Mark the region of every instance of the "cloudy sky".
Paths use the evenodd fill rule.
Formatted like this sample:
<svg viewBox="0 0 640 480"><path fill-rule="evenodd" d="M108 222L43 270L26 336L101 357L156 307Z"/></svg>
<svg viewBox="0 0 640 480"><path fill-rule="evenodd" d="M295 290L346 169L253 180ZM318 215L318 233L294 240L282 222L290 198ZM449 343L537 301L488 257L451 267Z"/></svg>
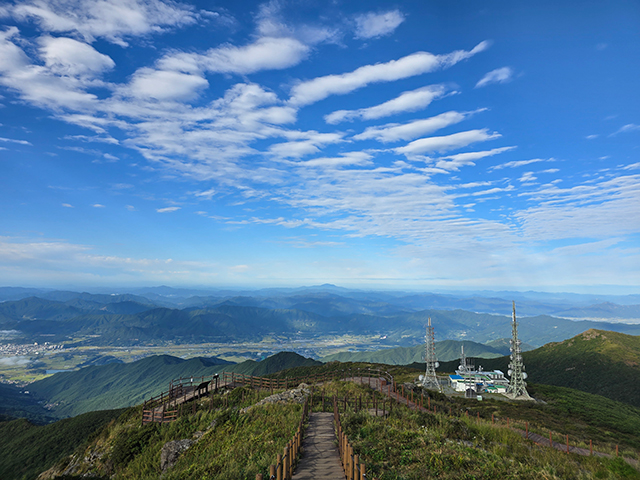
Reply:
<svg viewBox="0 0 640 480"><path fill-rule="evenodd" d="M329 282L341 285L427 289L498 288L576 291L606 289L627 293L640 285L640 8L638 1L543 2L418 0L394 3L342 1L193 2L150 0L21 0L0 4L0 285L61 286L137 285L292 286Z"/></svg>

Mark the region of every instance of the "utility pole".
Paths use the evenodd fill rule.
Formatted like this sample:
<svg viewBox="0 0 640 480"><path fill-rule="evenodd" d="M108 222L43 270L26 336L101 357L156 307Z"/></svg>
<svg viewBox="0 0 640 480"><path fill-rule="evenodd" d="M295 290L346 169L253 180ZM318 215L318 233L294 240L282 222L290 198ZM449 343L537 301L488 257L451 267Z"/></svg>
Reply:
<svg viewBox="0 0 640 480"><path fill-rule="evenodd" d="M431 319L429 316L428 321L428 325L426 328L426 349L425 354L426 370L422 385L425 388L434 389L441 392L441 387L436 376L435 369L440 366L437 360L435 351L434 330L431 324Z"/></svg>
<svg viewBox="0 0 640 480"><path fill-rule="evenodd" d="M532 400L526 389L526 382L527 374L523 363L521 347L521 340L518 339L516 315L515 310L515 302L513 302L512 327L512 338L510 342L510 349L511 351L508 375L510 376L510 384L505 395L510 398L521 400Z"/></svg>

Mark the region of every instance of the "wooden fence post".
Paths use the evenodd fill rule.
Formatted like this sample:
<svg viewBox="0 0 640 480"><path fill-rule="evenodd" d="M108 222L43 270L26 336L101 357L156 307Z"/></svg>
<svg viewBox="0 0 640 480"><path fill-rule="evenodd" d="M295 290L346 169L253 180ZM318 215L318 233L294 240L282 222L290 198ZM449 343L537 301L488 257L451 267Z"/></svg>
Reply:
<svg viewBox="0 0 640 480"><path fill-rule="evenodd" d="M276 479L279 480L283 480L282 475L283 466L282 463L282 456L283 455L279 454L277 456L277 465L276 469L277 469L276 475Z"/></svg>
<svg viewBox="0 0 640 480"><path fill-rule="evenodd" d="M270 465L270 469L269 476L270 474L270 479L274 478L276 475L276 466L274 465Z"/></svg>
<svg viewBox="0 0 640 480"><path fill-rule="evenodd" d="M569 451L569 444L568 433L566 436L566 450L567 448L566 452L568 455Z"/></svg>
<svg viewBox="0 0 640 480"><path fill-rule="evenodd" d="M551 448L553 446L552 435L551 431L549 431L549 444Z"/></svg>
<svg viewBox="0 0 640 480"><path fill-rule="evenodd" d="M359 471L359 457L358 455L354 455L353 460L354 467L353 470L353 476L355 479L358 469ZM359 480L360 475L358 475L358 480Z"/></svg>
<svg viewBox="0 0 640 480"><path fill-rule="evenodd" d="M256 474L255 480L263 480L263 474L261 473L257 473L259 474Z"/></svg>

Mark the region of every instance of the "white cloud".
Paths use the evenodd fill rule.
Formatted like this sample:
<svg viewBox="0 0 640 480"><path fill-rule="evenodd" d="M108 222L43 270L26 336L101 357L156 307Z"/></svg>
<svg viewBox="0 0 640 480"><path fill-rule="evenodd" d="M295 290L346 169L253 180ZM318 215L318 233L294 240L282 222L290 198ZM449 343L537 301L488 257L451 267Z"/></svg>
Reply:
<svg viewBox="0 0 640 480"><path fill-rule="evenodd" d="M101 204L98 203L91 205L95 208L105 208L105 206Z"/></svg>
<svg viewBox="0 0 640 480"><path fill-rule="evenodd" d="M308 55L310 48L295 38L281 38L263 37L248 45L240 47L232 45L226 45L209 50L203 54L185 53L181 52L168 54L157 62L160 69L196 73L200 71L206 71L218 73L251 74L262 70L283 69L296 65Z"/></svg>
<svg viewBox="0 0 640 480"><path fill-rule="evenodd" d="M532 184L538 178L534 176L534 172L526 172L522 174L522 175L519 179L520 182L524 184Z"/></svg>
<svg viewBox="0 0 640 480"><path fill-rule="evenodd" d="M352 137L357 140L363 140L374 139L384 143L393 142L400 140L411 140L449 126L461 122L474 112L462 112L451 111L432 117L413 121L403 124L389 124L373 127L369 127L363 132Z"/></svg>
<svg viewBox="0 0 640 480"><path fill-rule="evenodd" d="M418 52L389 62L363 66L351 72L338 75L329 75L302 82L292 88L291 93L290 104L299 106L311 104L333 95L346 94L373 83L394 81L429 72L442 68L447 68L474 55L487 49L489 42L482 42L469 51L461 50L444 55L436 55L426 52Z"/></svg>
<svg viewBox="0 0 640 480"><path fill-rule="evenodd" d="M169 27L178 27L194 23L197 19L192 7L176 2L165 2L158 0L98 0L94 1L72 0L29 0L19 3L11 9L13 15L19 19L34 19L44 31L55 32L76 32L89 42L100 37L117 44L126 45L124 38L160 32Z"/></svg>
<svg viewBox="0 0 640 480"><path fill-rule="evenodd" d="M14 356L10 357L0 357L0 365L11 366L20 366L29 364L32 361L28 357L22 356Z"/></svg>
<svg viewBox="0 0 640 480"><path fill-rule="evenodd" d="M416 140L403 147L396 148L395 151L400 154L404 154L408 156L412 155L436 152L441 152L461 148L474 143L499 138L501 135L497 133L488 133L488 129L481 129L479 130L472 130L439 137L429 137Z"/></svg>
<svg viewBox="0 0 640 480"><path fill-rule="evenodd" d="M372 164L372 155L365 152L358 151L352 152L345 153L338 157L322 157L298 163L299 166L318 168L339 168L349 166L367 166Z"/></svg>
<svg viewBox="0 0 640 480"><path fill-rule="evenodd" d="M160 213L164 213L173 212L178 210L182 207L178 207L174 206L172 207L168 207L156 209L157 212Z"/></svg>
<svg viewBox="0 0 640 480"><path fill-rule="evenodd" d="M192 192L194 196L207 200L211 200L216 193L216 190L213 188L203 191Z"/></svg>
<svg viewBox="0 0 640 480"><path fill-rule="evenodd" d="M537 158L537 159L513 161L498 165L489 168L489 172L490 171L498 170L506 168L516 168L522 166L528 165L534 163L553 161L553 159L543 159Z"/></svg>
<svg viewBox="0 0 640 480"><path fill-rule="evenodd" d="M391 34L405 19L404 15L398 10L392 10L384 13L375 13L371 12L366 14L359 15L355 18L356 26L355 38L367 39L376 38Z"/></svg>
<svg viewBox="0 0 640 480"><path fill-rule="evenodd" d="M505 83L509 82L512 78L514 73L510 67L502 67L504 68L499 68L487 73L482 79L477 82L476 87L477 88L483 87L491 84L498 83Z"/></svg>
<svg viewBox="0 0 640 480"><path fill-rule="evenodd" d="M522 222L522 233L533 240L577 238L600 239L615 236L637 233L640 229L640 175L628 175L598 181L591 184L580 184L563 189L556 186L543 186L535 191L518 194L530 200L534 206L516 213L515 217Z"/></svg>
<svg viewBox="0 0 640 480"><path fill-rule="evenodd" d="M291 141L282 143L278 143L272 144L269 148L269 152L278 157L285 158L299 158L303 156L319 152L321 147L325 145L341 142L343 135L340 133L320 133L313 131L307 132L290 132L285 135L297 137Z"/></svg>
<svg viewBox="0 0 640 480"><path fill-rule="evenodd" d="M333 26L329 27L324 25L313 25L297 22L288 22L284 19L283 10L284 2L276 0L271 0L260 5L256 19L257 27L257 31L260 36L277 38L284 37L296 38L306 45L315 45L323 42L332 43L337 43L342 34L339 28Z"/></svg>
<svg viewBox="0 0 640 480"><path fill-rule="evenodd" d="M55 285L70 279L85 283L102 284L114 282L144 281L148 282L159 278L181 282L189 282L197 278L204 281L209 281L216 276L216 264L204 261L198 262L164 258L136 258L97 254L92 252L93 247L56 240L30 239L20 239L0 236L0 275L16 284L20 284L29 279L36 279L40 282Z"/></svg>
<svg viewBox="0 0 640 480"><path fill-rule="evenodd" d="M39 39L40 47L40 55L44 59L46 67L53 73L61 75L94 75L113 68L116 63L108 56L100 53L91 46L85 43L70 38L45 36Z"/></svg>
<svg viewBox="0 0 640 480"><path fill-rule="evenodd" d="M135 73L132 79L127 92L136 97L141 98L153 98L158 100L181 101L190 100L196 97L200 91L208 87L209 85L207 80L199 75L188 74L172 71L155 70L147 68L142 68Z"/></svg>
<svg viewBox="0 0 640 480"><path fill-rule="evenodd" d="M436 160L435 166L444 170L451 171L457 171L464 166L471 166L475 165L474 161L487 157L499 154L503 152L515 149L517 147L511 146L506 147L502 147L484 151L468 152L442 157Z"/></svg>
<svg viewBox="0 0 640 480"><path fill-rule="evenodd" d="M600 136L597 134L590 134L592 135L587 135L585 138L590 140L598 138Z"/></svg>
<svg viewBox="0 0 640 480"><path fill-rule="evenodd" d="M68 208L74 208L73 205L66 203L62 203L62 206Z"/></svg>
<svg viewBox="0 0 640 480"><path fill-rule="evenodd" d="M443 96L447 90L444 85L433 85L420 88L415 90L404 92L396 98L375 106L356 110L339 110L329 114L324 117L325 121L330 124L336 124L345 121L351 121L358 118L365 120L376 119L400 113L416 111L425 108L434 100Z"/></svg>
<svg viewBox="0 0 640 480"><path fill-rule="evenodd" d="M33 64L17 43L23 43L15 27L11 27L5 31L0 33L0 78L0 84L19 92L23 99L38 106L56 109L76 109L84 107L96 100L97 96L85 92L86 82L77 78L63 77L56 75L45 66Z"/></svg>
<svg viewBox="0 0 640 480"><path fill-rule="evenodd" d="M627 124L623 126L618 130L609 136L612 136L621 133L636 131L640 131L640 125L634 124Z"/></svg>
<svg viewBox="0 0 640 480"><path fill-rule="evenodd" d="M12 139L0 137L0 142L13 143L21 144L22 145L28 145L32 146L32 143L29 142L24 140L16 139Z"/></svg>

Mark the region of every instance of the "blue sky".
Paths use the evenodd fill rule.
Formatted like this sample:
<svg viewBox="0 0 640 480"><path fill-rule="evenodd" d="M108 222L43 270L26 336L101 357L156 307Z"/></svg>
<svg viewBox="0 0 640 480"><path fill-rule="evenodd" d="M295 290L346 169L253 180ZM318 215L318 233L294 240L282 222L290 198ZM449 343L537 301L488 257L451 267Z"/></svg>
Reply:
<svg viewBox="0 0 640 480"><path fill-rule="evenodd" d="M416 289L498 288L576 291L606 289L632 293L640 284L640 4L634 1L590 2L423 1L405 2L276 1L264 2L165 2L158 0L24 0L0 5L0 284L46 286L154 285L296 286L329 282L346 286Z"/></svg>

